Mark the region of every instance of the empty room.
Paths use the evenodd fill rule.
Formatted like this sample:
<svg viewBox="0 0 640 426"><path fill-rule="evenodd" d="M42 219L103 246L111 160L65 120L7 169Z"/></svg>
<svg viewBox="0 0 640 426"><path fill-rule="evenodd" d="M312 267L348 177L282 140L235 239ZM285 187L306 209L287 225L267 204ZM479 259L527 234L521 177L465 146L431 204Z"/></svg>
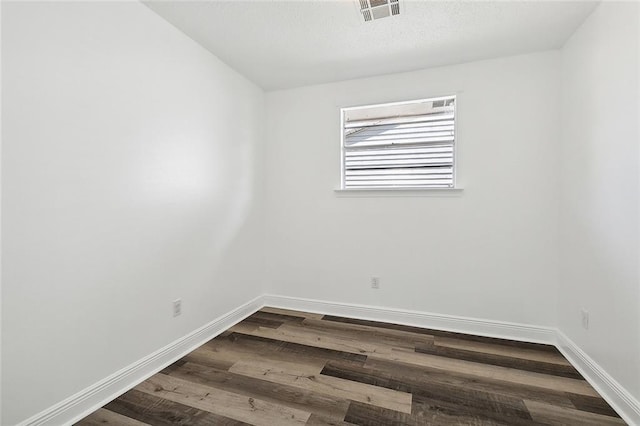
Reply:
<svg viewBox="0 0 640 426"><path fill-rule="evenodd" d="M4 426L286 425L640 425L640 1L305 0L0 1L1 31L0 424Z"/></svg>

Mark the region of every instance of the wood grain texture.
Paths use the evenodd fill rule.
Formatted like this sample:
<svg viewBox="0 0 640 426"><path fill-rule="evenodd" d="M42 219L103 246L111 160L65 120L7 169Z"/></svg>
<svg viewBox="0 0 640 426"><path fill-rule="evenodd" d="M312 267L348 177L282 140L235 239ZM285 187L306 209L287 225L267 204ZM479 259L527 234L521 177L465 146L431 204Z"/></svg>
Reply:
<svg viewBox="0 0 640 426"><path fill-rule="evenodd" d="M276 424L286 426L290 425L295 426L307 423L310 413L246 396L161 374L156 374L133 389L135 389L171 401L229 418L251 424L268 426Z"/></svg>
<svg viewBox="0 0 640 426"><path fill-rule="evenodd" d="M572 366L568 365L520 358L504 355L485 353L480 353L476 351L455 348L433 344L425 345L419 344L415 346L416 352L429 354L456 359L477 362L522 370L571 378L581 379L581 375Z"/></svg>
<svg viewBox="0 0 640 426"><path fill-rule="evenodd" d="M84 426L135 426L147 426L148 424L120 414L105 408L101 408L80 422Z"/></svg>
<svg viewBox="0 0 640 426"><path fill-rule="evenodd" d="M169 366L79 422L82 426L105 425L224 425L336 425L484 425L621 425L626 424L553 346L489 338L395 324L382 323L274 308L264 308Z"/></svg>
<svg viewBox="0 0 640 426"><path fill-rule="evenodd" d="M121 397L106 405L105 408L121 415L153 425L184 425L203 426L207 425L238 426L246 425L246 423L235 420L206 411L201 410L182 404L132 389Z"/></svg>
<svg viewBox="0 0 640 426"><path fill-rule="evenodd" d="M622 419L593 413L575 409L561 409L553 405L530 401L524 401L534 419L544 424L557 425L562 425L573 424L598 426L615 425L624 425L625 423Z"/></svg>
<svg viewBox="0 0 640 426"><path fill-rule="evenodd" d="M363 402L403 412L410 412L412 395L408 393L396 391L320 374L320 371L310 371L299 364L275 362L271 361L259 362L246 362L240 361L233 366L230 371L272 382L311 390L324 395L333 395L350 400Z"/></svg>
<svg viewBox="0 0 640 426"><path fill-rule="evenodd" d="M323 319L329 321L342 322L354 324L358 324L370 326L374 328L380 328L397 330L410 332L418 334L443 337L448 337L460 340L503 345L508 346L526 349L531 349L543 352L560 353L554 346L535 343L514 341L510 340L459 333L423 328L398 324L378 322L374 321L340 317L325 315Z"/></svg>
<svg viewBox="0 0 640 426"><path fill-rule="evenodd" d="M564 365L572 365L559 352L541 351L533 349L516 347L490 343L479 342L443 337L434 337L434 344L443 347L455 348L487 354L510 356L514 358L552 363Z"/></svg>
<svg viewBox="0 0 640 426"><path fill-rule="evenodd" d="M219 388L243 395L257 398L266 401L312 412L334 420L342 419L348 407L348 401L333 395L323 394L299 387L278 384L273 382L240 374L220 370L195 364L187 363L181 368L177 369L171 373L172 376L213 387Z"/></svg>

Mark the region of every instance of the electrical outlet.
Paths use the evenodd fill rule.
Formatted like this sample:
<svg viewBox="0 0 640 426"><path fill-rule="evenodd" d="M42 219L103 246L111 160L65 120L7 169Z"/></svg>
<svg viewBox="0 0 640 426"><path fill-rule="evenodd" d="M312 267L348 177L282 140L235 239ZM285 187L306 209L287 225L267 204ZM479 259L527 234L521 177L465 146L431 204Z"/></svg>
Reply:
<svg viewBox="0 0 640 426"><path fill-rule="evenodd" d="M589 313L587 310L583 309L581 309L581 311L582 327L586 330L590 329L589 328Z"/></svg>
<svg viewBox="0 0 640 426"><path fill-rule="evenodd" d="M380 287L380 281L378 277L372 277L371 280L371 288L374 289L379 289Z"/></svg>
<svg viewBox="0 0 640 426"><path fill-rule="evenodd" d="M181 315L181 299L177 299L173 301L173 316L176 317L180 315Z"/></svg>

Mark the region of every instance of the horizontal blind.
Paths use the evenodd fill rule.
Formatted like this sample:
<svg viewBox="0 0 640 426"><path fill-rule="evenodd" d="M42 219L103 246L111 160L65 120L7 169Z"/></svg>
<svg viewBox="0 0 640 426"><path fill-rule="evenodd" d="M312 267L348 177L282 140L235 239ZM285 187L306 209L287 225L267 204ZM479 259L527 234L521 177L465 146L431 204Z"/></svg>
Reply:
<svg viewBox="0 0 640 426"><path fill-rule="evenodd" d="M388 107L381 106L374 112L368 115L379 115L373 118L367 117L367 111L343 115L343 187L347 189L368 188L443 188L452 187L454 183L455 101L454 97L423 101L425 105L417 108L413 102L410 109L398 103Z"/></svg>

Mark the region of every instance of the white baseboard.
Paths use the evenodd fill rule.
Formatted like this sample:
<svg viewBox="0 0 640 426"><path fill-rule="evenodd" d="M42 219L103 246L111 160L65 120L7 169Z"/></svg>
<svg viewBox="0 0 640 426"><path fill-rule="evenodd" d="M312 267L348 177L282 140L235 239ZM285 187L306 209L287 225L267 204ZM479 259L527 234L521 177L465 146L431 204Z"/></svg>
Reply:
<svg viewBox="0 0 640 426"><path fill-rule="evenodd" d="M268 306L312 312L360 319L377 321L407 325L447 331L536 343L554 344L556 329L549 327L536 326L507 322L472 318L382 307L341 303L274 295L264 295L263 300L263 305Z"/></svg>
<svg viewBox="0 0 640 426"><path fill-rule="evenodd" d="M640 402L635 398L621 385L569 338L565 334L558 330L556 346L570 362L585 378L593 387L618 413L629 425L640 425Z"/></svg>
<svg viewBox="0 0 640 426"><path fill-rule="evenodd" d="M144 358L40 413L22 422L18 426L64 425L76 422L177 360L196 348L263 307L267 306L361 319L385 322L506 339L555 345L572 364L621 416L628 424L640 426L640 403L601 367L566 336L555 328L423 312L364 305L333 302L267 294L256 298Z"/></svg>
<svg viewBox="0 0 640 426"><path fill-rule="evenodd" d="M65 425L76 422L159 371L255 312L262 307L262 295L219 317L208 324L171 343L146 357L124 368L110 376L20 423L18 426Z"/></svg>
<svg viewBox="0 0 640 426"><path fill-rule="evenodd" d="M332 302L275 295L264 295L263 304L268 306L354 318L408 325L427 328L529 342L555 345L570 362L619 414L630 425L640 426L640 403L601 367L560 331L554 328L439 314L372 306Z"/></svg>

